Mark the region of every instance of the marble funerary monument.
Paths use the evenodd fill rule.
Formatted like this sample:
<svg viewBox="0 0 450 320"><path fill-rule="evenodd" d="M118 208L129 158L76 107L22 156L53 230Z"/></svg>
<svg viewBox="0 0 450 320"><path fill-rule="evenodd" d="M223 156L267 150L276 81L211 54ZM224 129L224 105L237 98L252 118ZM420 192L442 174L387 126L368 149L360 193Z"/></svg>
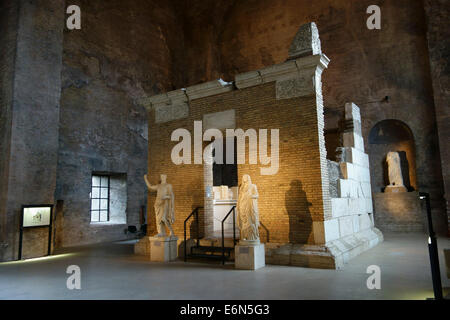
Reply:
<svg viewBox="0 0 450 320"><path fill-rule="evenodd" d="M279 171L273 175L261 175L259 165L237 164L238 183L227 186L235 193L238 186L246 183L247 176L251 176L251 184L257 185L259 221L259 229L243 233L241 228L241 235L257 235L265 250L265 263L306 267L338 269L353 257L383 241L383 235L374 225L368 156L365 151L361 130L361 115L358 107L352 103L345 104L345 129L342 133L340 162L327 161L327 153L336 150L326 150L324 136L324 112L321 76L331 60L322 53L318 30L314 22L300 27L290 47L287 60L283 63L236 75L233 82L213 81L141 99L149 114L149 156L148 163L149 181L158 181L159 173L166 173L175 194L174 207L177 217L172 226L175 234L179 236L184 232L183 221L196 207L203 206L198 223L201 230L195 231L195 222L186 230L191 237L198 231L202 239L217 239L217 233L214 227L216 207L220 201L216 195L219 185L214 184L216 172L213 164L174 164L171 160L171 151L176 142L171 141L171 133L178 128L185 128L193 132L194 121L203 121L203 130L214 128L224 131L228 129L279 129ZM157 213L154 208L155 198L150 193L148 207L148 235L159 233L154 223ZM144 238L136 246L136 252L152 255L148 237ZM228 200L233 205L241 196L239 191ZM185 245L178 239L178 247Z"/></svg>

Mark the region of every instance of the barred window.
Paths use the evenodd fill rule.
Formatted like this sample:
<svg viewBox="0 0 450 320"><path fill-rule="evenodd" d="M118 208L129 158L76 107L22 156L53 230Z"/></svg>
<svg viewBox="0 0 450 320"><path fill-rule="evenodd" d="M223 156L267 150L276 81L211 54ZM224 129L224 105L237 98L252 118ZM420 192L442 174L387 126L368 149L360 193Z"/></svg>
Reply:
<svg viewBox="0 0 450 320"><path fill-rule="evenodd" d="M110 205L110 177L106 175L92 175L92 184L90 197L91 199L91 222L108 222L110 219L109 209Z"/></svg>

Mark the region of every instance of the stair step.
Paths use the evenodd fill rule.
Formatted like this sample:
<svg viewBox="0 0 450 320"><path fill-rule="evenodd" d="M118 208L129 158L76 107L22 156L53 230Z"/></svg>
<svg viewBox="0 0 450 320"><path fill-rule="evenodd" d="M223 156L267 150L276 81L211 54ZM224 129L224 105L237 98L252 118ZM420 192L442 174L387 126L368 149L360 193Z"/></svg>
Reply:
<svg viewBox="0 0 450 320"><path fill-rule="evenodd" d="M222 245L222 240L217 238L212 238L214 239L200 239L199 242L200 246L208 246L221 247ZM226 238L224 241L225 248L226 247L232 247L233 245L233 239Z"/></svg>
<svg viewBox="0 0 450 320"><path fill-rule="evenodd" d="M215 259L220 260L222 259L222 255L217 255L199 254L191 254L187 255L187 258L198 258ZM225 260L230 260L227 255L226 257L225 255Z"/></svg>
<svg viewBox="0 0 450 320"><path fill-rule="evenodd" d="M200 246L198 247L194 246L190 248L193 250L196 250L206 252L222 252L222 247L212 246ZM225 247L223 248L225 252L230 252L234 250L234 248L232 247Z"/></svg>

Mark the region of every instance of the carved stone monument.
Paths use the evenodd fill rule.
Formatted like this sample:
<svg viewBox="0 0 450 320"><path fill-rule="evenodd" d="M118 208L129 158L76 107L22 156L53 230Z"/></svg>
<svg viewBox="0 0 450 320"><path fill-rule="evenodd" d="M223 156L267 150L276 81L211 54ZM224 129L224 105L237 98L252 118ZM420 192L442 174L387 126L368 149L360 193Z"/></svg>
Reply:
<svg viewBox="0 0 450 320"><path fill-rule="evenodd" d="M237 205L237 222L240 232L240 239L239 243L235 248L235 268L240 269L254 270L265 266L265 253L264 244L261 244L258 230L259 224L258 199L259 196L256 185L252 184L251 179L249 175L243 175L242 182L238 193L239 195Z"/></svg>
<svg viewBox="0 0 450 320"><path fill-rule="evenodd" d="M163 261L162 262L175 260L177 257L177 242L178 238L173 233L172 225L175 221L174 204L174 196L172 186L166 182L166 175L161 174L161 183L156 185L151 185L148 180L146 174L144 177L145 182L149 190L157 192L156 198L154 206L156 218L156 223L158 234L155 236L149 238L150 244L150 260L153 261ZM166 227L170 230L170 234L166 235Z"/></svg>
<svg viewBox="0 0 450 320"><path fill-rule="evenodd" d="M385 189L385 193L391 193L408 192L404 184L401 169L401 164L400 157L398 152L389 152L387 155L386 160L388 167L389 185Z"/></svg>

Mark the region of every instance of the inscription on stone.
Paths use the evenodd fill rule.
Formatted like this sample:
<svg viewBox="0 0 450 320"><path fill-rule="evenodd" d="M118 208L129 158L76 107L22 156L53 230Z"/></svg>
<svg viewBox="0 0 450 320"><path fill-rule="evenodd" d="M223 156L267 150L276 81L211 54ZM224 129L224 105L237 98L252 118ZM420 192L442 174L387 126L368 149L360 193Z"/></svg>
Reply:
<svg viewBox="0 0 450 320"><path fill-rule="evenodd" d="M239 253L242 254L248 254L249 252L249 248L247 247L240 247L239 249Z"/></svg>

